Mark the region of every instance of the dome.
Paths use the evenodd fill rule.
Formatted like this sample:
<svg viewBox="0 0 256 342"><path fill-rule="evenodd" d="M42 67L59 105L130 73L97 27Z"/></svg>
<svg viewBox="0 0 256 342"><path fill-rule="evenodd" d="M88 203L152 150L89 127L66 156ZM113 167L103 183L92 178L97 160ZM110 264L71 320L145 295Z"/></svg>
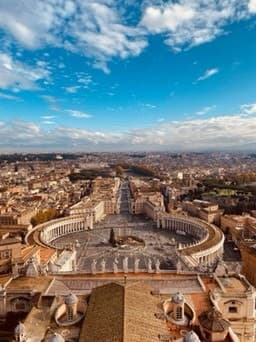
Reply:
<svg viewBox="0 0 256 342"><path fill-rule="evenodd" d="M24 335L25 333L25 325L23 323L19 322L14 331L15 335Z"/></svg>
<svg viewBox="0 0 256 342"><path fill-rule="evenodd" d="M193 331L189 331L185 336L184 338L184 342L200 342L200 340L197 334Z"/></svg>
<svg viewBox="0 0 256 342"><path fill-rule="evenodd" d="M172 298L172 301L176 303L176 304L180 304L184 302L184 296L179 292L175 294L174 294Z"/></svg>
<svg viewBox="0 0 256 342"><path fill-rule="evenodd" d="M65 340L60 334L56 333L53 334L55 335L50 336L50 339L49 337L48 342L65 342Z"/></svg>
<svg viewBox="0 0 256 342"><path fill-rule="evenodd" d="M65 300L65 304L70 305L75 304L79 301L78 300L77 296L72 293L71 293L67 296L66 296Z"/></svg>
<svg viewBox="0 0 256 342"><path fill-rule="evenodd" d="M206 329L213 332L223 332L229 328L230 327L230 323L228 320L224 319L221 313L214 307L209 310L200 314L198 318L201 326Z"/></svg>

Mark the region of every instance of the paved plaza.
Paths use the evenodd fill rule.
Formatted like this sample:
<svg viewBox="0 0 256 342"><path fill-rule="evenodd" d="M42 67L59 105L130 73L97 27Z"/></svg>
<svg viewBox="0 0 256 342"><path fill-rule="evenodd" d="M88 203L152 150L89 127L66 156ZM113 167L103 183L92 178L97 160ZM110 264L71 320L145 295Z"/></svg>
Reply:
<svg viewBox="0 0 256 342"><path fill-rule="evenodd" d="M93 269L98 273L111 272L123 272L124 268L129 272L138 271L145 271L154 272L158 269L165 270L174 270L177 263L177 257L176 246L180 243L194 242L194 237L187 235L179 235L166 230L157 229L153 221L142 215L131 215L129 212L129 205L130 193L127 181L122 181L119 192L120 210L120 214L106 216L103 220L95 225L93 230L73 233L56 239L53 243L56 247L64 248L71 245L76 246L77 252L77 270L83 272L89 273L94 272ZM116 237L132 236L143 240L142 245L132 245L126 244L113 247L109 241L111 229L113 229Z"/></svg>
<svg viewBox="0 0 256 342"><path fill-rule="evenodd" d="M140 216L125 214L113 215L108 216L92 230L74 233L59 238L54 241L55 245L63 248L71 244L77 245L77 270L91 273L91 266L94 261L98 273L105 267L106 272L113 272L114 262L119 272L123 271L124 259L127 258L128 269L131 273L134 269L136 259L139 271L144 271L151 267L153 272L156 268L156 263L160 262L160 269L165 270L175 269L175 265L177 261L177 257L175 247L178 243L187 243L193 241L193 237L186 235L179 235L169 231L160 230L155 227L153 221L144 218ZM142 239L145 243L141 246L134 246L126 245L114 247L109 243L111 227L113 227L116 237L123 236L133 236Z"/></svg>

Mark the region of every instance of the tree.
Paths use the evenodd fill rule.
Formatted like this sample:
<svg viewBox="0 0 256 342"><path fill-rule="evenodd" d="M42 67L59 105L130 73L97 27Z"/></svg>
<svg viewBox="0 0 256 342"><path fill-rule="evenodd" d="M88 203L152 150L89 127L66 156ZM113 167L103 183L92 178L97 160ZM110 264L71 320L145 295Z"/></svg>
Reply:
<svg viewBox="0 0 256 342"><path fill-rule="evenodd" d="M121 165L117 165L116 168L116 175L120 177L121 176L123 176L124 172L124 170L122 166Z"/></svg>
<svg viewBox="0 0 256 342"><path fill-rule="evenodd" d="M56 209L52 208L49 209L44 211L40 211L35 215L31 218L31 222L32 226L35 226L39 224L43 223L52 219L56 218L57 214Z"/></svg>

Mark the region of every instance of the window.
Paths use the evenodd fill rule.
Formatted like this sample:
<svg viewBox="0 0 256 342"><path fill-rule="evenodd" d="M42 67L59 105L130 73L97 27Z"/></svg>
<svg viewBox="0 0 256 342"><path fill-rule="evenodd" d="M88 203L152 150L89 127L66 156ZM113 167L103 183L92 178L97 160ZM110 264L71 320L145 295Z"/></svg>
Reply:
<svg viewBox="0 0 256 342"><path fill-rule="evenodd" d="M71 307L68 307L67 310L67 319L68 321L72 321L73 319L73 311Z"/></svg>
<svg viewBox="0 0 256 342"><path fill-rule="evenodd" d="M9 250L4 250L6 251L2 251L1 256L2 259L8 259L11 255L11 251Z"/></svg>
<svg viewBox="0 0 256 342"><path fill-rule="evenodd" d="M11 311L16 312L28 312L28 311L30 308L30 304L28 300L24 298L16 298L11 301Z"/></svg>
<svg viewBox="0 0 256 342"><path fill-rule="evenodd" d="M178 320L182 320L183 316L182 311L182 307L180 306L178 306L176 310L176 319Z"/></svg>
<svg viewBox="0 0 256 342"><path fill-rule="evenodd" d="M25 303L23 302L17 302L16 305L16 311L25 311L26 309Z"/></svg>
<svg viewBox="0 0 256 342"><path fill-rule="evenodd" d="M238 312L238 308L235 306L230 306L228 310L230 314L231 313L237 313Z"/></svg>

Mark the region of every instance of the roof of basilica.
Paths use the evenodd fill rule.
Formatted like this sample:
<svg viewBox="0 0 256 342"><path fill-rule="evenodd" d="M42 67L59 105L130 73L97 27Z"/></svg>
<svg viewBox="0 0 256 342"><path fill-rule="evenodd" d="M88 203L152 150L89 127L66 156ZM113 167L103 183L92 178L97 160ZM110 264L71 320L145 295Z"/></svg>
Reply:
<svg viewBox="0 0 256 342"><path fill-rule="evenodd" d="M126 341L140 342L153 340L157 340L159 334L166 334L168 331L165 322L153 316L160 310L157 306L159 303L159 298L151 295L150 290L144 283L127 284L124 286L112 283L94 289L91 296L86 316L81 330L80 341L89 342L99 341L104 335L104 341L108 342L113 341L117 342Z"/></svg>

